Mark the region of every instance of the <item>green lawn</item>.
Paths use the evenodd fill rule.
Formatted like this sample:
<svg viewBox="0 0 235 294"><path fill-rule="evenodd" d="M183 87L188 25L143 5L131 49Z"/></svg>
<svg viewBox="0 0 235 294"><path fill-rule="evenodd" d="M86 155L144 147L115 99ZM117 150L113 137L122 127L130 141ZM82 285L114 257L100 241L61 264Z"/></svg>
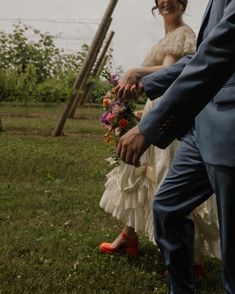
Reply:
<svg viewBox="0 0 235 294"><path fill-rule="evenodd" d="M99 206L99 201L104 189L105 175L111 169L104 159L111 154L111 148L102 141L103 130L98 121L98 117L103 111L99 108L90 106L78 109L76 118L68 120L62 137L52 137L51 134L64 107L58 105L49 107L31 105L26 108L12 105L0 105L0 114L4 131L0 136L0 225L1 229L0 240L1 251L0 256L0 294L23 294L31 293L56 294L69 293L90 294L94 293L105 294L146 294L155 293L160 294L167 293L167 282L163 276L164 266L154 245L149 242L145 236L140 236L140 256L130 258L121 255L109 256L101 254L98 250L98 246L101 241L113 239L122 228L122 224L103 211ZM198 294L223 294L220 282L220 263L209 259L206 264L207 268L207 274L197 282Z"/></svg>

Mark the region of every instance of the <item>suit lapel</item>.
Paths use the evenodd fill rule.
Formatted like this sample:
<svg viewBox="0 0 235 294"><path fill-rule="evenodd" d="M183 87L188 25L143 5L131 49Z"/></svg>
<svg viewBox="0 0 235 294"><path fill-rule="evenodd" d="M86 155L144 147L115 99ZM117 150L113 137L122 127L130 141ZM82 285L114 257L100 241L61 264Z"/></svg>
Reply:
<svg viewBox="0 0 235 294"><path fill-rule="evenodd" d="M203 30L207 22L209 15L213 0L209 0L208 4L205 11L204 16L203 14L202 24L200 28L197 40L197 46L201 43L203 32Z"/></svg>

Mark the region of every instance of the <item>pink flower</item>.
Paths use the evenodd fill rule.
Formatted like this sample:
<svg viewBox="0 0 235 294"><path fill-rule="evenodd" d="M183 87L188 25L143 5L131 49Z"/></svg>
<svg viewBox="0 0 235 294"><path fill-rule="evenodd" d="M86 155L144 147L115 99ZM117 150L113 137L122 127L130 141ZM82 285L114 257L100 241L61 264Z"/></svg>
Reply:
<svg viewBox="0 0 235 294"><path fill-rule="evenodd" d="M114 118L114 115L112 113L108 113L107 117L105 118L110 122L112 122Z"/></svg>
<svg viewBox="0 0 235 294"><path fill-rule="evenodd" d="M128 104L127 102L121 102L116 96L115 90L114 88L108 91L101 101L105 112L100 116L100 120L102 124L106 131L106 134L104 135L104 139L106 143L117 145L120 138L126 131L136 125L137 121L136 117L134 114L132 104Z"/></svg>

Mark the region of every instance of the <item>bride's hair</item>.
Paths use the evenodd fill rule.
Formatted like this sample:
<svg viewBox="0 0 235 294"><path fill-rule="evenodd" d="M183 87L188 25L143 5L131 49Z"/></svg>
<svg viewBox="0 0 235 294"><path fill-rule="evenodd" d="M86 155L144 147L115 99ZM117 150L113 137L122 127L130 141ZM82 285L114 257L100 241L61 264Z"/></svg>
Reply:
<svg viewBox="0 0 235 294"><path fill-rule="evenodd" d="M185 11L188 3L188 0L178 0L180 4L181 3L183 6L183 13ZM156 4L152 9L152 14L154 14L154 12L157 8L158 10L158 0L155 0L155 4Z"/></svg>

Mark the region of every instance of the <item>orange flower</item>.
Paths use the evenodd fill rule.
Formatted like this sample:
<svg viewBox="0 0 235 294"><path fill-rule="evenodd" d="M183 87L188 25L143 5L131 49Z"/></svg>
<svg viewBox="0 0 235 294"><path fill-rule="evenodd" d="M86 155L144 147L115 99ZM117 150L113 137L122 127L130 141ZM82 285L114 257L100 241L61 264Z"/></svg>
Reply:
<svg viewBox="0 0 235 294"><path fill-rule="evenodd" d="M114 144L114 140L112 136L108 133L107 132L104 136L104 140L105 142L110 144Z"/></svg>
<svg viewBox="0 0 235 294"><path fill-rule="evenodd" d="M119 122L119 127L122 128L126 128L128 124L128 120L123 118L123 120L122 118Z"/></svg>
<svg viewBox="0 0 235 294"><path fill-rule="evenodd" d="M110 98L104 97L103 101L102 102L104 108L107 108L110 104L111 101Z"/></svg>

